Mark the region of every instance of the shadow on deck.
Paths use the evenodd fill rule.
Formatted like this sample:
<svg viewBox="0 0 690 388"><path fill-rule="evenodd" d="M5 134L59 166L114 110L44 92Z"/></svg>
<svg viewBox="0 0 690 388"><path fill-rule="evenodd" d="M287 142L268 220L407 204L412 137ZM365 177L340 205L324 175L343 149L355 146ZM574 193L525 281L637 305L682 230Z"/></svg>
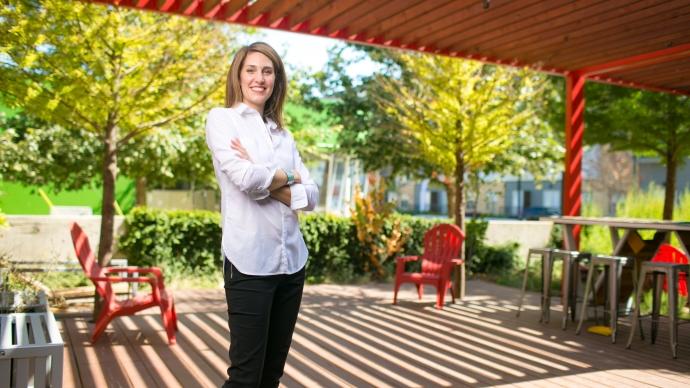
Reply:
<svg viewBox="0 0 690 388"><path fill-rule="evenodd" d="M434 294L429 287L423 301L418 301L413 285L403 286L397 306L391 305L392 285L319 285L306 287L301 311L282 383L286 387L377 386L491 386L509 384L536 386L656 386L663 387L686 386L690 381L690 326L680 326L678 361L671 358L666 326L662 323L656 345L635 338L632 351L624 348L630 328L619 324L618 344L610 344L610 338L586 333L576 337L574 323L565 332L560 329L560 306L554 306L549 324L538 324L538 294L528 294L525 310L518 320L515 315L518 290L474 280L468 286L469 296L461 302L446 305L442 312L433 308ZM198 291L176 290L179 325L178 345L168 346L158 312L153 309L135 316L116 319L95 346L88 341L92 324L85 318L63 318L59 322L65 344L64 387L120 386L149 387L216 387L222 384L227 366L228 332L223 289ZM644 325L647 334L650 326L647 320Z"/></svg>

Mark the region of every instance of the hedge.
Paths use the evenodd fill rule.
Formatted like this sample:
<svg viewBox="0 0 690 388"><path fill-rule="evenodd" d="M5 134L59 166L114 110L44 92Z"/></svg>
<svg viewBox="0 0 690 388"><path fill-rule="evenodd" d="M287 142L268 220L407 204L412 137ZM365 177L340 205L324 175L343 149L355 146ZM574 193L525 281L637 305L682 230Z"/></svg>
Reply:
<svg viewBox="0 0 690 388"><path fill-rule="evenodd" d="M189 273L208 274L221 269L221 234L219 213L204 211L171 211L135 208L126 217L126 231L120 240L119 247L133 265L160 266L176 275ZM365 256L357 239L354 225L350 218L317 213L300 214L300 227L310 254L307 264L307 279L310 283L327 281L336 282L350 282L369 278L370 274L365 272ZM483 244L486 221L467 223L466 247L470 273L505 266L512 265L512 252L496 254ZM421 253L424 233L435 224L450 221L446 219L428 219L396 214L402 225L410 231L402 252L395 255L416 255ZM394 258L390 257L383 262L390 278L394 272ZM479 257L491 252L491 262L486 264ZM389 219L383 233L389 233L393 220Z"/></svg>

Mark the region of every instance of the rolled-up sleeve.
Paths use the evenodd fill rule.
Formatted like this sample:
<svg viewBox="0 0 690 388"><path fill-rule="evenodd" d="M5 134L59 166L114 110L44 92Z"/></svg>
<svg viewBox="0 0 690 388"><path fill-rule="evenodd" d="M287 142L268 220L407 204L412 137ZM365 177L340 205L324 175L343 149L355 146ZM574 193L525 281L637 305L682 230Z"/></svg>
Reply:
<svg viewBox="0 0 690 388"><path fill-rule="evenodd" d="M314 210L318 202L319 194L319 189L317 185L312 179L308 170L304 165L293 141L293 160L295 160L295 169L299 172L302 183L291 185L291 209L296 210L309 211Z"/></svg>
<svg viewBox="0 0 690 388"><path fill-rule="evenodd" d="M246 193L251 199L260 200L267 197L271 194L268 189L276 172L275 168L255 164L247 160L239 158L234 150L230 147L232 138L238 137L237 130L233 128L229 117L220 109L212 109L207 116L206 125L206 141L214 160L218 165L220 170L227 175L232 183L241 191Z"/></svg>

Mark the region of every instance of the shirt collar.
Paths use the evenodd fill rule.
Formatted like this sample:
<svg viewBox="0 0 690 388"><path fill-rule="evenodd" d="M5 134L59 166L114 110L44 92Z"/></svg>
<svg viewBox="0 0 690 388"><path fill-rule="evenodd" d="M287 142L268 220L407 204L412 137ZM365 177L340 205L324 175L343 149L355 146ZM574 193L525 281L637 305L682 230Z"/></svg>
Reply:
<svg viewBox="0 0 690 388"><path fill-rule="evenodd" d="M236 106L231 108L241 115L258 114L259 114L257 111L245 104L240 102Z"/></svg>
<svg viewBox="0 0 690 388"><path fill-rule="evenodd" d="M259 114L256 110L243 103L239 102L235 107L231 108L241 115L244 116L244 115ZM267 128L271 131L275 131L278 127L277 123L271 119L267 117L266 122Z"/></svg>

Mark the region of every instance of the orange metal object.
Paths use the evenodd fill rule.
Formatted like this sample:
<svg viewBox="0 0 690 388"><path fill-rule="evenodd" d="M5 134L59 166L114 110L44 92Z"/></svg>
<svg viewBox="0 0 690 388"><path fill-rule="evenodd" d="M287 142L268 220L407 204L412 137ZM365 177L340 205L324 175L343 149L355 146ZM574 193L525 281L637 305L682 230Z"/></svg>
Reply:
<svg viewBox="0 0 690 388"><path fill-rule="evenodd" d="M659 262L679 264L688 264L688 257L683 252L668 244L662 244L651 261L654 262ZM683 296L688 296L687 274L681 272L678 277L678 292ZM668 285L667 280L665 277L663 288L665 292L668 292Z"/></svg>

